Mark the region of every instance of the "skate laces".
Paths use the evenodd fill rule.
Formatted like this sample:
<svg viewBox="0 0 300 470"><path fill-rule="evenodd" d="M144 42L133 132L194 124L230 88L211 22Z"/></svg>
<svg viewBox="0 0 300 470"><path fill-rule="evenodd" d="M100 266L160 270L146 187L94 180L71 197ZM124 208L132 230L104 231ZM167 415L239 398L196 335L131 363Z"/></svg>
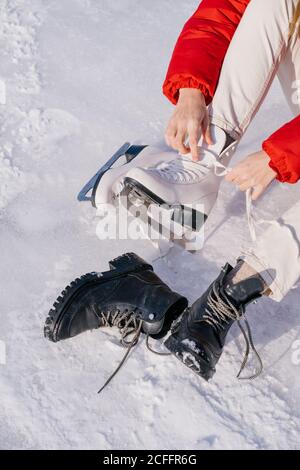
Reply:
<svg viewBox="0 0 300 470"><path fill-rule="evenodd" d="M237 309L231 302L223 291L223 299L218 292L216 281L212 287L212 289L208 296L207 304L208 306L205 310L206 314L203 315L203 319L211 326L218 331L224 330L226 325L231 321L236 321L243 335L245 341L246 347L243 360L239 371L236 377L242 380L256 379L262 373L263 367L262 360L254 344L251 329L243 309ZM251 349L257 359L258 367L256 373L248 377L241 377L241 374L247 365L250 352ZM243 319L246 328L245 329L241 323Z"/></svg>
<svg viewBox="0 0 300 470"><path fill-rule="evenodd" d="M184 156L180 156L169 162L165 162L161 163L155 167L149 168L149 171L157 173L166 180L173 183L194 183L198 182L210 173L213 168L221 168L222 170L226 167L219 162L213 154L207 151L204 159L198 162L193 162L190 157Z"/></svg>
<svg viewBox="0 0 300 470"><path fill-rule="evenodd" d="M251 188L247 190L246 195L246 209L247 219L250 235L252 242L255 242L257 238L256 233L256 227L260 225L266 224L271 225L280 226L280 223L276 220L268 220L260 218L255 217L253 209L252 193L253 189Z"/></svg>
<svg viewBox="0 0 300 470"><path fill-rule="evenodd" d="M122 313L119 309L115 311L100 312L100 317L103 321L103 326L112 327L117 327L121 335L121 344L127 349L122 359L117 367L97 393L99 394L106 388L123 366L131 351L137 344L139 340L142 329L142 320L136 318L136 311L131 311L125 310ZM160 356L170 355L170 353L163 353L155 350L150 346L149 339L149 334L146 335L146 346L149 351ZM125 339L132 336L131 340Z"/></svg>

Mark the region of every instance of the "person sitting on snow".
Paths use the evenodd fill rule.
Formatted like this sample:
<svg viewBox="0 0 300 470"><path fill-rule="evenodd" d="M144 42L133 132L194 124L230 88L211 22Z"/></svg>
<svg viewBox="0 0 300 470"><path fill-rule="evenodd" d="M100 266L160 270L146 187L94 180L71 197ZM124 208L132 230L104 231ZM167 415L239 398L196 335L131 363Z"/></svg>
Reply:
<svg viewBox="0 0 300 470"><path fill-rule="evenodd" d="M216 157L227 166L239 141L254 118L269 90L275 76L279 78L286 99L295 117L263 142L262 149L248 156L229 171L225 179L244 191L251 191L253 200L257 199L273 181L292 184L300 179L300 100L295 98L294 87L300 79L300 39L299 34L300 0L203 0L194 14L186 23L177 41L163 87L164 93L176 106L166 131L166 141L174 149L180 152L180 178L176 173L177 163L172 160L163 167L132 169L132 177L165 200L172 194L200 194L205 176L200 168L202 153L217 148ZM241 324L247 305L262 296L268 296L279 303L300 278L300 201L285 213L278 222L271 225L238 259L236 266L226 265L205 293L191 306L187 308L185 299L172 291L154 275L151 266L132 255L125 255L120 264L113 264L114 274L109 276L96 275L83 279L62 295L47 319L45 329L45 336L53 341L69 338L84 331L106 325L118 326L124 337L133 332L135 336L129 345L135 344L141 331L155 338L166 334L173 319L177 319L165 344L168 350L206 381L213 377L224 346L227 334L234 321L240 325L247 343L247 353L250 346L255 350L247 320L245 329ZM209 200L207 216L213 204ZM202 135L202 149L198 143Z"/></svg>

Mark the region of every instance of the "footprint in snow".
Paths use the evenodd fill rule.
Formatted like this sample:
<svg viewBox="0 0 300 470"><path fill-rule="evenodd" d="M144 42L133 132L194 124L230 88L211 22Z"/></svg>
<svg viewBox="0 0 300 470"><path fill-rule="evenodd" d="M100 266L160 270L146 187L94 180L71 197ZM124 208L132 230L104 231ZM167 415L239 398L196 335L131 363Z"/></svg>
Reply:
<svg viewBox="0 0 300 470"><path fill-rule="evenodd" d="M74 135L78 135L80 131L80 121L74 116L65 110L52 108L49 108L44 110L38 109L31 109L24 120L19 129L17 140L18 145L27 153L30 149L30 154L34 160L48 155L53 152L53 148L57 146L64 139Z"/></svg>

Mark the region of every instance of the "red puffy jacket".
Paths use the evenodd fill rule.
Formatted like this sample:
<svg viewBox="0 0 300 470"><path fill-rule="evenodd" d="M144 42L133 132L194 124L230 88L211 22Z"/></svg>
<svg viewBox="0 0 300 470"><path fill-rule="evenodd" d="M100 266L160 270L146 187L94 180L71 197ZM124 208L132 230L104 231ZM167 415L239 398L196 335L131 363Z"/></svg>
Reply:
<svg viewBox="0 0 300 470"><path fill-rule="evenodd" d="M250 0L203 0L194 14L186 23L177 41L163 86L163 91L173 104L177 103L180 88L196 88L201 90L205 97L207 104L212 100L218 81L223 61L234 33ZM276 132L263 143L263 148L271 158L270 166L277 172L277 179L283 182L296 183L300 178L300 115Z"/></svg>

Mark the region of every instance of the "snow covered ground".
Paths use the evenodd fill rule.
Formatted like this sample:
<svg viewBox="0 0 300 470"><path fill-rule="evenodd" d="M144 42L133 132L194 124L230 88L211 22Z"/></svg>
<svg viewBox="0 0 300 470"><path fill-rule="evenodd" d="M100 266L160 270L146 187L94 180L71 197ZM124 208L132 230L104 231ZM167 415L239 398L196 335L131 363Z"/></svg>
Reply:
<svg viewBox="0 0 300 470"><path fill-rule="evenodd" d="M237 330L233 331L213 382L209 384L203 382L172 358L163 358L149 354L142 340L110 387L100 397L95 393L121 358L123 350L114 331L92 332L58 344L52 344L43 338L43 325L47 312L61 289L75 277L85 272L107 269L107 261L125 251L135 250L150 261L158 256L147 241L99 241L95 234L97 219L89 204L77 204L76 195L81 186L124 141L136 140L163 145L163 130L172 108L161 94L161 86L172 47L183 22L197 6L197 0L114 0L0 0L0 61L1 97L6 89L6 104L0 104L0 243L1 263L0 304L1 308L0 349L0 449L159 449L267 449L300 448L300 397L299 366L293 358L293 346L299 337L299 318L300 290L295 288L280 305L266 299L248 309L257 345L265 363L264 375L252 382L240 382L235 379L243 349L243 342ZM233 261L250 237L246 227L244 196L224 182L218 203L207 226L207 242L204 250L195 256L174 248L166 258L154 263L157 273L192 301L200 295L226 260ZM268 98L240 147L236 159L258 149L262 140L291 116L276 82ZM300 186L280 187L277 183L257 205L257 212L266 218L278 214L300 195Z"/></svg>

